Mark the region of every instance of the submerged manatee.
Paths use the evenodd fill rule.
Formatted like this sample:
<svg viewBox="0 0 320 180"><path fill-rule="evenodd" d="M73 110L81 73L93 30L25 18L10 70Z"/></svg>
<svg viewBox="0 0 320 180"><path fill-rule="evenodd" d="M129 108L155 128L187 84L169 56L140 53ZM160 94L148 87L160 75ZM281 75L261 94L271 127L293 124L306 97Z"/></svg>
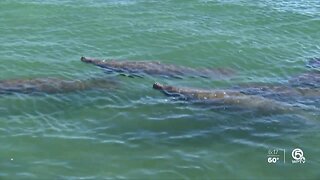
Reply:
<svg viewBox="0 0 320 180"><path fill-rule="evenodd" d="M309 87L305 86L304 81L302 85L301 82L295 81L296 86L295 87L292 83L290 84L261 84L257 83L243 84L236 86L231 89L239 91L244 94L249 95L256 95L277 100L293 100L301 98L309 98L320 97L320 89L318 88Z"/></svg>
<svg viewBox="0 0 320 180"><path fill-rule="evenodd" d="M285 82L272 84L268 83L249 83L236 85L232 89L240 91L247 95L257 95L269 98L280 100L289 99L293 100L298 98L309 98L320 97L320 71L316 68L320 68L320 58L311 58L307 63L308 71L296 76L291 77L290 79Z"/></svg>
<svg viewBox="0 0 320 180"><path fill-rule="evenodd" d="M308 72L307 72L292 78L289 80L289 84L294 87L301 87L316 88L320 88L320 72L316 71L310 71Z"/></svg>
<svg viewBox="0 0 320 180"><path fill-rule="evenodd" d="M302 110L303 107L305 111L306 110L312 110L314 109L309 109L304 106L299 107L295 105L290 104L259 96L253 95L247 95L239 91L231 90L209 90L189 88L169 86L167 86L157 83L153 84L153 88L161 91L168 96L172 96L177 97L180 99L197 102L209 104L215 106L226 106L230 107L243 108L257 111L260 113L283 113L294 112L298 110Z"/></svg>
<svg viewBox="0 0 320 180"><path fill-rule="evenodd" d="M306 65L309 69L308 71L300 75L294 77L289 80L289 84L292 86L297 87L303 87L316 88L320 88L320 58L310 58Z"/></svg>
<svg viewBox="0 0 320 180"><path fill-rule="evenodd" d="M309 68L314 69L315 69L315 70L320 68L320 58L310 58L312 59L308 59L310 60L308 61L306 66Z"/></svg>
<svg viewBox="0 0 320 180"><path fill-rule="evenodd" d="M115 87L115 82L111 80L103 79L99 78L95 78L79 80L66 80L55 78L37 78L33 79L20 79L4 80L0 80L0 94L25 93L23 94L42 93L46 93L50 94L59 93L65 93L79 91L92 89L97 88L103 88L103 89Z"/></svg>
<svg viewBox="0 0 320 180"><path fill-rule="evenodd" d="M84 62L93 64L107 70L114 72L123 73L131 75L136 75L138 76L142 74L155 75L170 77L177 78L190 77L194 77L215 78L213 79L228 77L234 73L231 69L213 68L208 68L196 69L188 67L180 66L169 64L163 64L159 62L155 61L130 61L108 60L102 60L94 59L86 57L81 57L81 61Z"/></svg>

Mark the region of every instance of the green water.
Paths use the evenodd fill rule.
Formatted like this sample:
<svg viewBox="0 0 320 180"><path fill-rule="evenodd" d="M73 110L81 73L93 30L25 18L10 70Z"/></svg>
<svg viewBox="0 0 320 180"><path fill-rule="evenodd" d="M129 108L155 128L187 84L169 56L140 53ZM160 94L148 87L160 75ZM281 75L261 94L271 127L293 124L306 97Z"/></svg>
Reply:
<svg viewBox="0 0 320 180"><path fill-rule="evenodd" d="M2 95L0 99L0 179L166 179L275 178L320 179L320 157L320 118L318 110L309 116L294 113L262 116L212 109L187 103L176 102L151 88L154 81L172 85L208 88L221 88L247 82L265 82L269 83L284 82L290 77L306 71L305 64L310 57L320 57L320 2L316 0L273 1L269 0L254 1L228 0L213 1L207 0L167 0L159 1L137 0L0 0L0 79L14 79L32 77L60 77L68 79L87 77L105 77L119 81L119 87L115 89L79 92L64 94L34 96L21 94L9 95ZM181 80L157 77L131 78L105 74L100 69L80 62L80 56L136 60L158 60L162 62L193 67L228 67L236 70L238 75L226 80L194 78L188 78ZM267 162L268 149L285 149L286 161L273 164ZM292 164L291 151L295 148L301 148L307 161L303 164ZM313 107L320 107L319 97L306 101Z"/></svg>

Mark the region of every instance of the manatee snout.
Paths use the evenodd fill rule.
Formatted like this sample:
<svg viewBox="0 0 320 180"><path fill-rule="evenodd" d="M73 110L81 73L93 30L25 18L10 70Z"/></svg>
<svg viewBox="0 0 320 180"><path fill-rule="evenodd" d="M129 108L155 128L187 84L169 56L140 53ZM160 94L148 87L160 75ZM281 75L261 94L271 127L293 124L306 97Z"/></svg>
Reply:
<svg viewBox="0 0 320 180"><path fill-rule="evenodd" d="M163 85L157 82L156 81L153 85L154 90L155 89L162 90L163 89Z"/></svg>
<svg viewBox="0 0 320 180"><path fill-rule="evenodd" d="M80 61L81 60L83 62L89 63L93 63L94 61L94 59L85 57L81 57Z"/></svg>

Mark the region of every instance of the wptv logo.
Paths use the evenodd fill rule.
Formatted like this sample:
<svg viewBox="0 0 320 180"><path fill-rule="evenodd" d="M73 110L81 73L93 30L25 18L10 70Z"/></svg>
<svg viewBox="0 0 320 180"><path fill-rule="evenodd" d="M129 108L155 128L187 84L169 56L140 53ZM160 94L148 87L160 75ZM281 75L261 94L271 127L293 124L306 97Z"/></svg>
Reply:
<svg viewBox="0 0 320 180"><path fill-rule="evenodd" d="M293 150L292 153L292 158L295 160L292 160L292 163L305 163L305 158L302 150L298 148L297 148Z"/></svg>
<svg viewBox="0 0 320 180"><path fill-rule="evenodd" d="M286 163L286 150L284 149L271 149L273 150L268 150L267 161L270 164ZM306 158L304 157L304 153L300 148L296 148L292 150L291 154L292 160L292 164L298 164L296 163L303 164L306 162Z"/></svg>

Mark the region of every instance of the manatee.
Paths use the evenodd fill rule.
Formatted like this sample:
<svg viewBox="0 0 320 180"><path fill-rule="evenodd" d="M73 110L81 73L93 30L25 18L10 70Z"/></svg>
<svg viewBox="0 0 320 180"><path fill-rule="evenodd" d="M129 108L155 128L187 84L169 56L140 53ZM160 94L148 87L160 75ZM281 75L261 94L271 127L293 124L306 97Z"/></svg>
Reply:
<svg viewBox="0 0 320 180"><path fill-rule="evenodd" d="M308 69L307 71L301 74L294 76L290 78L285 82L281 83L272 83L274 84L266 83L249 83L236 85L231 89L238 90L247 95L257 95L270 98L277 99L288 99L305 98L309 98L320 97L320 71L316 68L320 68L320 58L312 58L307 62L306 66Z"/></svg>
<svg viewBox="0 0 320 180"><path fill-rule="evenodd" d="M307 63L306 66L311 69L314 69L315 70L320 68L320 58L310 58Z"/></svg>
<svg viewBox="0 0 320 180"><path fill-rule="evenodd" d="M0 94L6 94L21 93L25 94L40 93L54 94L55 93L65 93L78 91L87 90L95 88L110 88L115 87L115 82L107 79L97 78L92 78L80 80L66 80L55 78L36 78L32 79L18 79L4 80L0 80Z"/></svg>
<svg viewBox="0 0 320 180"><path fill-rule="evenodd" d="M248 109L257 111L260 113L285 113L294 112L302 110L314 110L313 108L309 108L303 105L299 104L299 105L287 103L255 95L247 95L239 91L233 90L210 90L180 87L171 86L163 85L159 83L154 83L153 88L161 91L168 96L176 97L183 100L200 103L203 103L219 107L231 107Z"/></svg>
<svg viewBox="0 0 320 180"><path fill-rule="evenodd" d="M316 88L320 88L320 72L314 71L311 71L304 73L300 75L293 77L289 80L289 84L294 87L303 87Z"/></svg>
<svg viewBox="0 0 320 180"><path fill-rule="evenodd" d="M85 57L81 57L81 61L84 62L93 64L111 72L115 72L127 74L135 76L140 76L144 74L151 75L163 76L167 77L178 78L180 79L184 77L193 77L214 78L212 79L221 78L225 78L235 73L231 69L213 68L199 68L199 69L169 64L163 64L157 61L132 61L110 60L101 60Z"/></svg>
<svg viewBox="0 0 320 180"><path fill-rule="evenodd" d="M247 95L257 95L262 96L268 98L279 100L289 100L287 99L293 100L299 98L311 98L320 97L320 89L318 88L304 86L306 81L302 83L300 82L295 82L296 86L295 87L293 83L289 84L287 83L283 84L277 83L279 84L261 84L257 83L243 84L236 86L230 89L241 91L240 92Z"/></svg>
<svg viewBox="0 0 320 180"><path fill-rule="evenodd" d="M297 87L316 88L320 88L320 58L312 58L307 62L306 67L308 67L308 71L297 76L292 77L288 82L290 86Z"/></svg>

